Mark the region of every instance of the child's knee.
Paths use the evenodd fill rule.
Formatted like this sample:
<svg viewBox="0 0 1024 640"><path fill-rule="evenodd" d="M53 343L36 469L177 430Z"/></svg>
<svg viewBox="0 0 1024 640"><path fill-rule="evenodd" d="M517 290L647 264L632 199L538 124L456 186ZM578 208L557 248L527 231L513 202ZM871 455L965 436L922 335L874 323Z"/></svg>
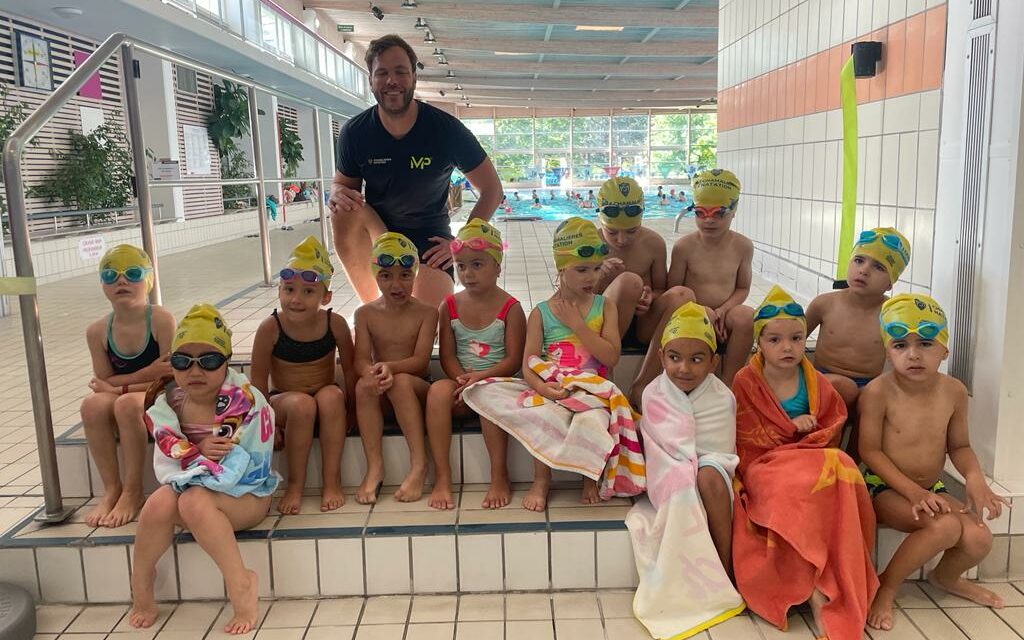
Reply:
<svg viewBox="0 0 1024 640"><path fill-rule="evenodd" d="M696 300L695 294L690 288L682 286L674 286L666 290L662 296L667 300L667 307L666 312L671 315L678 307L692 301Z"/></svg>
<svg viewBox="0 0 1024 640"><path fill-rule="evenodd" d="M641 276L633 272L626 272L619 274L613 281L613 284L620 290L623 295L628 296L634 296L639 297L643 293L644 282Z"/></svg>
<svg viewBox="0 0 1024 640"><path fill-rule="evenodd" d="M187 489L178 497L177 508L183 521L187 524L199 521L210 513L211 509L215 508L213 495L210 491L202 487L192 487Z"/></svg>
<svg viewBox="0 0 1024 640"><path fill-rule="evenodd" d="M753 331L754 313L753 309L745 305L738 305L727 312L726 320L728 325L732 331Z"/></svg>
<svg viewBox="0 0 1024 640"><path fill-rule="evenodd" d="M697 479L697 483L698 491L703 502L708 503L728 502L730 499L730 493L721 474L714 467L703 467L698 470Z"/></svg>
<svg viewBox="0 0 1024 640"><path fill-rule="evenodd" d="M355 394L357 399L372 399L376 400L378 396L377 390L378 386L376 379L372 377L366 376L358 379L355 386Z"/></svg>
<svg viewBox="0 0 1024 640"><path fill-rule="evenodd" d="M968 556L979 560L985 557L990 552L993 542L993 536L989 527L984 524L979 525L972 521L965 521L962 526L962 533L960 539L959 546Z"/></svg>
<svg viewBox="0 0 1024 640"><path fill-rule="evenodd" d="M117 397L112 394L104 393L92 393L85 398L81 404L80 413L86 428L101 423L109 422L113 415L114 407Z"/></svg>
<svg viewBox="0 0 1024 640"><path fill-rule="evenodd" d="M346 401L346 397L345 390L335 384L331 384L322 388L315 394L314 398L318 406L333 405L339 404L343 406Z"/></svg>
<svg viewBox="0 0 1024 640"><path fill-rule="evenodd" d="M166 491L162 489L155 492L146 500L139 514L139 524L173 522L177 520L178 512L178 495L168 487Z"/></svg>
<svg viewBox="0 0 1024 640"><path fill-rule="evenodd" d="M291 397L287 412L287 418L288 422L297 421L304 424L311 424L315 421L317 414L317 402L314 397L304 393L302 394L296 394Z"/></svg>
<svg viewBox="0 0 1024 640"><path fill-rule="evenodd" d="M458 385L453 380L440 380L430 385L427 397L427 403L431 406L445 406L454 404L454 399L453 394Z"/></svg>
<svg viewBox="0 0 1024 640"><path fill-rule="evenodd" d="M963 534L963 527L959 516L955 514L943 514L931 517L922 514L921 518L925 523L925 528L930 531L935 538L941 543L942 548L948 549L958 544Z"/></svg>
<svg viewBox="0 0 1024 640"><path fill-rule="evenodd" d="M407 373L399 373L393 375L393 383L391 389L389 390L389 394L394 393L403 395L410 393L415 393L415 386L419 378Z"/></svg>
<svg viewBox="0 0 1024 640"><path fill-rule="evenodd" d="M114 413L120 425L126 421L136 421L141 422L144 411L144 403L145 395L141 393L128 393L117 397L113 404Z"/></svg>

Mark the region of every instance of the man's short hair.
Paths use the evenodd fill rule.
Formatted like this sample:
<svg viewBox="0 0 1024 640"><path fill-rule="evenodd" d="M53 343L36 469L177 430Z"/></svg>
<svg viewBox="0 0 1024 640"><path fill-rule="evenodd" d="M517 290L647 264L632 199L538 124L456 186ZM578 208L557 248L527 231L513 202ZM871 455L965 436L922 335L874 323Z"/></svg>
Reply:
<svg viewBox="0 0 1024 640"><path fill-rule="evenodd" d="M386 50L396 46L402 48L406 53L410 60L412 72L415 73L418 59L414 50L403 38L396 34L387 34L370 42L364 58L368 71L372 73L373 69L373 65L377 58Z"/></svg>

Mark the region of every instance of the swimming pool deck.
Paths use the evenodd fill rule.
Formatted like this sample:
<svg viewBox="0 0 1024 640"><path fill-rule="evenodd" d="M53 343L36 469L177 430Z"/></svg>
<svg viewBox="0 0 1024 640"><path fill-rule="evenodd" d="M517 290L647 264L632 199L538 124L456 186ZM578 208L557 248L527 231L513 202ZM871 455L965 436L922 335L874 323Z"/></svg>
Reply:
<svg viewBox="0 0 1024 640"><path fill-rule="evenodd" d="M461 487L460 508L449 516L430 511L425 502L400 506L387 499L372 509L349 503L342 513L321 516L312 503L303 506L305 515L282 518L272 514L260 528L271 543L247 541L245 553L261 551L258 569L274 575L274 600L262 601L261 629L246 636L270 639L356 638L362 640L501 639L647 638L631 615L628 590L602 588L628 575L630 567L603 564L609 550L627 544L624 529L599 531L587 542L593 576L590 586L552 581L553 588L578 589L551 593L464 593L475 591L513 591L515 580L535 580L519 562L535 553L530 536L550 536L541 579L558 574L559 554L567 558L577 539L565 522L620 519L626 506L577 507L572 492L561 492L537 523L525 522L525 513L514 504L494 514L477 509L483 486L468 484ZM460 588L462 595L427 595L414 583L411 595L329 599L339 592L336 578L324 571L328 547L294 539L289 531L329 520L332 527L349 526L358 518L364 526L362 584L394 538L379 537L372 552L369 537L395 524L483 532L500 518L513 533L475 536L481 544L498 544L498 588ZM259 239L246 238L160 259L164 304L179 318L195 301L217 302L234 330L235 354L247 354L255 329L277 304L276 289L261 286ZM61 434L79 422L78 408L91 375L84 335L86 324L110 311L92 275L41 286L39 298L55 432ZM6 382L0 401L0 533L18 524L43 504L20 322L16 314L0 320L0 375ZM901 593L896 631L869 633L869 638L949 638L978 640L1024 638L1024 582L993 584L1009 606L998 613L937 592L923 584L908 584ZM24 570L34 572L43 590L68 588L64 578L48 577L68 551L81 563L83 577L73 582L89 590L88 600L124 601L127 572L125 546L105 546L104 538L133 533L134 524L118 532L86 528L78 514L51 552L36 555ZM501 284L528 309L551 295L554 272L549 246L556 223L500 223L509 245ZM40 638L120 638L128 630L125 605L45 605L40 607ZM167 639L216 638L226 616L221 593L198 594L213 601L165 605L155 628L130 637ZM806 611L792 615L790 632L782 634L756 617L745 614L698 636L710 640L812 638ZM292 246L320 227L308 222L271 235L274 266L280 264ZM195 544L177 546L177 574L170 597L195 598L186 593L186 569L209 569L192 556ZM333 308L349 318L359 303L341 274L335 279ZM409 550L402 552L414 582L425 573L419 565L435 551L418 548L416 536L409 536ZM464 536L458 580L487 583L489 575L467 575L466 554L486 558L487 549L469 549ZM670 243L676 239L670 218L648 221ZM750 298L756 304L772 284L756 277ZM22 549L0 549L0 562L18 564ZM1021 553L1011 554L1009 538L998 552L1008 565ZM85 602L66 590L49 601ZM34 538L47 535L29 525L20 533ZM310 575L286 572L291 560ZM119 569L109 569L110 552L116 554ZM681 234L692 230L692 220L683 220ZM312 580L312 592L303 592L302 580ZM318 594L325 600L287 600ZM312 565L300 563L312 549ZM75 507L86 500L68 500Z"/></svg>

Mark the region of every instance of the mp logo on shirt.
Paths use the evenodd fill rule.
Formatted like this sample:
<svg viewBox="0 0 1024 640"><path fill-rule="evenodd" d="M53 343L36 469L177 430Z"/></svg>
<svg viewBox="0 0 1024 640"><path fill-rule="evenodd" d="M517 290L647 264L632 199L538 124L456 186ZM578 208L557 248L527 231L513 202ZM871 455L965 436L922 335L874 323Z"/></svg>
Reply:
<svg viewBox="0 0 1024 640"><path fill-rule="evenodd" d="M420 157L410 156L410 168L419 169L424 169L430 165L432 161L432 157L426 156Z"/></svg>

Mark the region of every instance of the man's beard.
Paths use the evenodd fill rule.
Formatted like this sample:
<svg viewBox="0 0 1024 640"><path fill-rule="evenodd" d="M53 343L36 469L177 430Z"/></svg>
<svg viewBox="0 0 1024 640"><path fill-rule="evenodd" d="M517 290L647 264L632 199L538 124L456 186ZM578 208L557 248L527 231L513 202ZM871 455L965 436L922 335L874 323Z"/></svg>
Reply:
<svg viewBox="0 0 1024 640"><path fill-rule="evenodd" d="M414 97L415 85L414 85L402 94L402 105L398 108L388 108L385 101L387 97L384 94L387 90L380 92L372 92L380 109L390 115L402 115L407 111Z"/></svg>

